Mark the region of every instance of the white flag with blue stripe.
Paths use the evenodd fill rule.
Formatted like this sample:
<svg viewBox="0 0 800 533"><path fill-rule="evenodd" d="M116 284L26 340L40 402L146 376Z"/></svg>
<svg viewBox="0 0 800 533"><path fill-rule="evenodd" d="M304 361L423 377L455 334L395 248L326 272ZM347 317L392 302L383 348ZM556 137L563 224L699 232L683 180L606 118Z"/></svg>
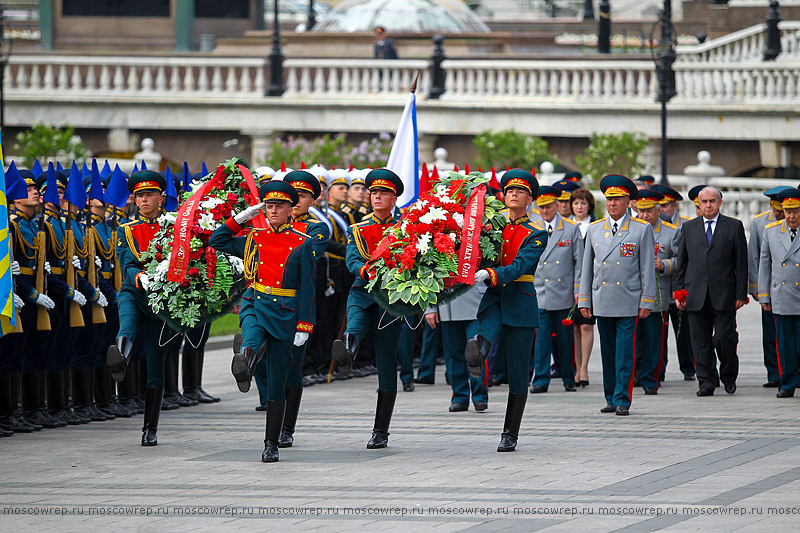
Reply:
<svg viewBox="0 0 800 533"><path fill-rule="evenodd" d="M399 196L396 204L399 209L405 207L416 201L419 195L419 157L415 97L416 80L408 99L395 137L386 168L396 173L402 180L404 187L404 193Z"/></svg>

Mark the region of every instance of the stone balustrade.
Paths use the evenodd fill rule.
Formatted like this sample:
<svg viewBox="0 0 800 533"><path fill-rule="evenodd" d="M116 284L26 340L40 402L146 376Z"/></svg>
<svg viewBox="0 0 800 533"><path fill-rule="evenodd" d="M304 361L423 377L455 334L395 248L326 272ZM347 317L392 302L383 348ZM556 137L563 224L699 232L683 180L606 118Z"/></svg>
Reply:
<svg viewBox="0 0 800 533"><path fill-rule="evenodd" d="M288 59L283 63L286 74L286 96L309 95L319 95L329 97L348 96L379 95L383 97L392 95L406 96L416 76L419 75L417 90L418 94L427 94L429 87L429 62L425 60L405 60L317 59Z"/></svg>
<svg viewBox="0 0 800 533"><path fill-rule="evenodd" d="M761 23L729 34L702 44L676 46L678 62L718 62L761 61L764 50L766 39L766 23ZM781 35L782 53L778 56L777 61L800 59L800 21L782 21L779 25Z"/></svg>

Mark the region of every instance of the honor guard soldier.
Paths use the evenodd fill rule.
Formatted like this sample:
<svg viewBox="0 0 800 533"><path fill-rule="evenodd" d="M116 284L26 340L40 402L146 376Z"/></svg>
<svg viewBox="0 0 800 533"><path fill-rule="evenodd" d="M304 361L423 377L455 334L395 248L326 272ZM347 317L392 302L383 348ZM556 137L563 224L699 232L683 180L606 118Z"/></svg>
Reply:
<svg viewBox="0 0 800 533"><path fill-rule="evenodd" d="M680 369L686 382L696 380L694 356L691 347L691 340L689 330L688 318L684 311L679 310L673 300L669 306L669 314L675 338ZM650 189L665 196L659 203L661 208L660 218L676 227L676 239L680 239L680 227L691 218L679 214L678 203L683 200L682 195L673 188L659 184L654 184ZM662 371L662 381L668 360L668 350L664 351L664 367ZM672 244L674 249L678 250L678 241ZM674 287L670 287L670 295L675 291Z"/></svg>
<svg viewBox="0 0 800 533"><path fill-rule="evenodd" d="M141 254L148 250L152 239L160 229L158 218L161 213L162 196L166 188L166 181L160 174L146 169L131 175L128 181L128 189L133 194L138 211L134 220L121 226L117 233L117 254L124 276L124 280L118 298L120 327L116 339L116 344L109 347L107 351L106 362L114 380L120 383L124 378L136 334L141 332L147 365L147 385L145 389L145 405L142 446L157 446L157 432L165 381L165 350L159 346L159 338L165 326L153 313L148 304L149 279L141 261Z"/></svg>
<svg viewBox="0 0 800 533"><path fill-rule="evenodd" d="M533 226L526 213L528 206L539 194L539 185L532 173L521 169L512 169L504 174L501 183L505 204L509 209L509 220L503 231L503 243L498 266L479 270L475 276L475 284L486 283L490 286L481 301L478 311L479 329L480 333L468 341L465 351L465 356L472 375L478 377L483 370L490 347L490 340L503 336L508 367L509 392L504 425L497 452L510 452L515 450L528 393L530 357L536 329L539 325L539 315L534 278L538 263L547 245L548 233Z"/></svg>
<svg viewBox="0 0 800 533"><path fill-rule="evenodd" d="M762 239L766 226L774 222L784 220L784 213L782 204L777 198L781 191L792 188L787 186L778 186L767 190L762 193L770 199L770 209L755 216L751 223L750 234L748 244L748 292L755 301L759 301L758 291L759 269ZM766 388L778 387L780 380L780 368L778 364L778 357L776 339L776 322L772 312L762 307L762 337L763 359L767 372L767 382L762 385Z"/></svg>
<svg viewBox="0 0 800 533"><path fill-rule="evenodd" d="M600 187L605 196L608 216L591 224L586 236L578 307L585 318L596 316L601 348L604 392L606 404L600 411L625 416L629 414L633 383L634 357L634 342L637 320L647 318L653 309L656 294L654 239L652 227L645 221L631 217L627 210L631 198L637 198L638 192L634 183L626 177L619 175L608 175L601 180Z"/></svg>
<svg viewBox="0 0 800 533"><path fill-rule="evenodd" d="M342 209L346 213L352 214L356 223L362 221L364 217L369 213L368 205L366 200L367 191L365 181L366 171L361 169L353 169L348 172L348 176L350 181L350 187L348 191L348 199Z"/></svg>
<svg viewBox="0 0 800 533"><path fill-rule="evenodd" d="M531 393L546 393L550 383L550 363L554 340L558 347L562 380L566 391L576 391L573 368L574 348L574 336L572 323L565 324L577 300L580 285L583 250L583 241L577 224L572 220L562 217L558 212L559 207L557 201L561 191L549 186L541 186L536 201L542 219L533 222L533 227L548 232L547 245L539 260L534 279L539 308L539 329L537 333L533 358L534 377L531 386Z"/></svg>
<svg viewBox="0 0 800 533"><path fill-rule="evenodd" d="M762 236L758 288L758 300L764 310L771 313L774 318L776 327L779 382L778 398L788 398L793 396L798 383L798 363L800 356L800 242L797 235L800 224L800 190L788 188L778 194L777 199L782 204L784 217L767 225Z"/></svg>
<svg viewBox="0 0 800 533"><path fill-rule="evenodd" d="M389 427L397 393L397 354L403 319L389 316L364 288L369 279L369 267L367 263L383 238L385 229L394 225L398 219L393 215L397 199L404 191L403 183L397 175L388 169L374 169L367 175L366 180L373 211L365 220L349 229L347 249L347 267L356 278L347 301L347 328L342 337L332 343L331 354L341 373L345 375L350 374L359 344L368 331L373 331L378 374L378 393L375 420L372 436L367 445L368 449L384 448L388 445Z"/></svg>
<svg viewBox="0 0 800 533"><path fill-rule="evenodd" d="M651 225L654 233L655 251L655 269L657 285L653 312L646 318L640 321L637 335L636 352L636 374L646 395L657 395L666 358L667 346L668 312L669 306L672 301L671 280L677 256L676 237L677 227L660 219L660 201L664 198L660 193L650 190L639 190L637 200L637 209L640 218Z"/></svg>
<svg viewBox="0 0 800 533"><path fill-rule="evenodd" d="M327 246L329 233L327 225L309 214L309 208L320 193L319 181L307 171L300 170L288 173L282 180L294 188L298 196L298 203L292 207L291 225L295 230L312 238L315 262L320 260ZM303 372L304 356L309 342L302 345L292 347L292 361L285 387L286 405L278 448L291 447L303 391ZM269 396L269 379L266 362L263 358L256 367L254 376L263 405ZM243 300L243 311L248 312L244 307L253 305L253 300Z"/></svg>
<svg viewBox="0 0 800 533"><path fill-rule="evenodd" d="M558 199L558 212L562 218L566 219L572 216L571 201L571 192L580 188L580 184L577 182L565 179L557 182L552 186L560 192Z"/></svg>
<svg viewBox="0 0 800 533"><path fill-rule="evenodd" d="M258 192L262 203L249 207L229 220L212 234L208 245L218 250L244 259L245 275L252 284L242 298L250 301L243 304L240 314L243 342L241 353L234 354L231 369L240 391L249 391L253 371L262 356L266 358L268 390L265 445L261 462L275 462L279 460L278 447L286 406L286 392L287 374L292 361L292 346L302 347L313 330L314 316L314 239L294 229L290 223L292 207L298 203L298 193L288 182L273 179L262 186ZM267 227L252 228L245 236L236 236L245 229L244 225L258 214L262 208L266 209Z"/></svg>

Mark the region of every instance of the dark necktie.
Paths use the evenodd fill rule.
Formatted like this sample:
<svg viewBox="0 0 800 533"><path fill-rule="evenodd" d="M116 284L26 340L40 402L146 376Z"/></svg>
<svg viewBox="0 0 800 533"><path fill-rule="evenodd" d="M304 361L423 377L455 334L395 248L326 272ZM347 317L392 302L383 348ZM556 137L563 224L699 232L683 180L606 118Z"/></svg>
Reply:
<svg viewBox="0 0 800 533"><path fill-rule="evenodd" d="M553 231L553 229L552 225L548 224L548 230L547 230L549 235L552 235Z"/></svg>
<svg viewBox="0 0 800 533"><path fill-rule="evenodd" d="M612 227L612 235L615 235L618 230L618 224L615 222Z"/></svg>
<svg viewBox="0 0 800 533"><path fill-rule="evenodd" d="M791 229L790 240L793 242L797 234L797 229L795 228L796 229Z"/></svg>
<svg viewBox="0 0 800 533"><path fill-rule="evenodd" d="M713 221L707 221L707 231L706 229L707 244L709 244L710 245L712 238L713 235L711 226L712 222Z"/></svg>

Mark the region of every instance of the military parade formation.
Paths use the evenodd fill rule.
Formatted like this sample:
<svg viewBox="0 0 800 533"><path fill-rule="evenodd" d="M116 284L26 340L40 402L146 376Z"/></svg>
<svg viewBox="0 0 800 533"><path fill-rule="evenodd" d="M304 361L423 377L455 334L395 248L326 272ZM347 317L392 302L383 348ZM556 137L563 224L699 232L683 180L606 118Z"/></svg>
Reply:
<svg viewBox="0 0 800 533"><path fill-rule="evenodd" d="M255 380L259 398L255 408L267 414L262 462L278 462L280 448L293 446L304 387L377 375L375 418L367 449L386 448L398 389L413 393L416 384L433 384L440 353L451 395L448 412L487 411L490 387L508 384L505 419L497 452L515 451L529 394L545 394L558 378L567 393L590 386L587 366L596 324L602 360L602 413L629 416L635 387L656 396L665 378L670 322L684 380L698 381L697 397L712 396L718 387L734 395L738 373L736 313L752 297L762 308L765 388L777 388L778 398L792 397L798 384L800 344L800 190L786 186L765 191L772 208L753 219L748 244L742 222L721 213L722 192L704 184L687 192L697 209L696 218L680 217L677 206L684 196L666 185L653 184L652 177L604 176L598 185L605 199L605 216L596 217L594 196L581 185L581 174L571 173L552 185L540 185L533 173L518 168L499 173L488 193L501 198L506 208L500 256L474 273L475 284L455 299L428 307L423 313L398 317L388 314L367 287L384 235L403 215L396 202L408 185L389 169L330 169L301 165L301 170L256 168L257 196L250 207L230 215L209 237L207 246L241 260L247 285L238 310L241 333L234 338L231 371L238 389L246 394ZM141 446L156 446L161 411L220 401L201 388L208 323L177 333L147 303L152 282L142 261L161 225L170 197L192 182L138 167L130 174L95 163L83 167L18 169L13 163L5 173L9 200L9 234L19 331L0 337L0 436L143 415Z"/></svg>

